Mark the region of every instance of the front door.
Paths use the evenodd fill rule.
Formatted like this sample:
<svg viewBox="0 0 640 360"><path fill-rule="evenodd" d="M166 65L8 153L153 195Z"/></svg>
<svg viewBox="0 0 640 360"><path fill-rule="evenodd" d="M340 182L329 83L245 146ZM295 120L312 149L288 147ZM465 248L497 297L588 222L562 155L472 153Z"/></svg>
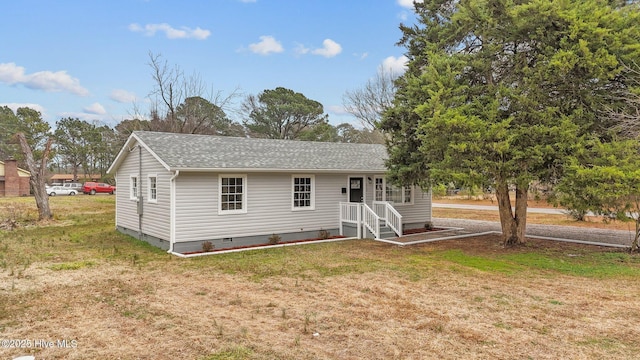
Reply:
<svg viewBox="0 0 640 360"><path fill-rule="evenodd" d="M363 197L364 193L363 184L363 177L356 177L354 178L349 178L349 201L352 202L362 203L364 201Z"/></svg>

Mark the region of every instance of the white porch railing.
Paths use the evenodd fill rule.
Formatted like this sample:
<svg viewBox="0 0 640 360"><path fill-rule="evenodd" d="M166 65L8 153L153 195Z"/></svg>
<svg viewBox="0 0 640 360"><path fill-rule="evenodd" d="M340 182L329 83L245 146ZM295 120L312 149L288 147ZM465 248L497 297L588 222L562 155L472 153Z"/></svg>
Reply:
<svg viewBox="0 0 640 360"><path fill-rule="evenodd" d="M360 223L361 219L360 214L360 203L350 203L340 202L340 218L342 222L353 223Z"/></svg>
<svg viewBox="0 0 640 360"><path fill-rule="evenodd" d="M385 217L386 211L386 202L382 201L373 201L372 205L375 212L381 219L384 223L386 220L386 215Z"/></svg>
<svg viewBox="0 0 640 360"><path fill-rule="evenodd" d="M343 223L355 224L357 229L357 237L361 238L365 229L368 229L376 239L380 237L381 232L380 227L387 226L395 232L398 236L402 236L402 216L390 203L382 201L373 201L373 208L363 203L352 203L342 202L339 204L340 210L340 235L343 235Z"/></svg>
<svg viewBox="0 0 640 360"><path fill-rule="evenodd" d="M402 216L389 202L385 201L374 201L373 204L375 212L381 219L384 224L393 230L398 236L402 236Z"/></svg>
<svg viewBox="0 0 640 360"><path fill-rule="evenodd" d="M363 223L365 227L369 229L369 231L373 234L375 239L380 239L380 218L367 204L362 204L363 218Z"/></svg>
<svg viewBox="0 0 640 360"><path fill-rule="evenodd" d="M360 203L341 202L339 205L340 209L340 235L344 235L343 230L342 223L349 223L356 224L357 230L357 237L360 238L362 237L361 231L362 215L362 211L360 207Z"/></svg>

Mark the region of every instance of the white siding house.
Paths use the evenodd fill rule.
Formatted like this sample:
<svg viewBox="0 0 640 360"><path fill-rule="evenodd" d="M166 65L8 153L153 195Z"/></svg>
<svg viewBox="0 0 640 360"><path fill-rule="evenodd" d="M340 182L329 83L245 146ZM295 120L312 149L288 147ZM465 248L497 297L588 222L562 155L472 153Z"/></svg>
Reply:
<svg viewBox="0 0 640 360"><path fill-rule="evenodd" d="M399 188L385 182L386 149L383 145L309 142L285 140L257 139L151 132L133 132L108 171L115 175L118 190L116 194L116 226L118 230L174 252L200 251L204 241L211 242L216 250L269 243L269 237L276 233L283 242L317 237L320 230L329 231L331 235L341 234L380 237L401 235L402 229L419 228L431 219L431 194L416 187ZM399 225L393 229L392 220L384 215L394 213ZM367 210L377 213L365 219Z"/></svg>

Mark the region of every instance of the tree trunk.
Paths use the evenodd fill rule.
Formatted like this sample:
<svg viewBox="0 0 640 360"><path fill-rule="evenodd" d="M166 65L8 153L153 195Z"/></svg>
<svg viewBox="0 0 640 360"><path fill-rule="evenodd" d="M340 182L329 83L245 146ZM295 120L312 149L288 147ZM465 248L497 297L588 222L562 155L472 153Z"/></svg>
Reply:
<svg viewBox="0 0 640 360"><path fill-rule="evenodd" d="M78 178L78 165L74 162L72 166L73 168L73 181L76 182L77 182Z"/></svg>
<svg viewBox="0 0 640 360"><path fill-rule="evenodd" d="M637 218L635 222L635 234L634 239L630 247L630 251L633 252L640 250L639 237L640 239L640 218Z"/></svg>
<svg viewBox="0 0 640 360"><path fill-rule="evenodd" d="M498 205L503 239L505 245L516 245L525 243L527 203L528 185L520 185L516 186L516 193L515 214L511 204L509 190L509 184L505 181L498 181L496 185L496 194Z"/></svg>
<svg viewBox="0 0 640 360"><path fill-rule="evenodd" d="M49 219L53 217L49 204L49 200L45 185L46 183L46 172L48 160L53 140L51 137L47 140L39 167L35 162L32 151L23 133L18 133L17 135L22 151L25 156L28 168L31 174L30 183L33 190L36 203L39 213L39 220Z"/></svg>

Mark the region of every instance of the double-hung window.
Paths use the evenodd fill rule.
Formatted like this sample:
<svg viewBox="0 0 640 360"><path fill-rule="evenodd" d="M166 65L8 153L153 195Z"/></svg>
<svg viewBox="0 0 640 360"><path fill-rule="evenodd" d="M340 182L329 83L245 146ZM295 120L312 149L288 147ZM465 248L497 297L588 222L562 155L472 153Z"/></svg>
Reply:
<svg viewBox="0 0 640 360"><path fill-rule="evenodd" d="M292 210L313 210L315 207L315 179L313 175L292 175Z"/></svg>
<svg viewBox="0 0 640 360"><path fill-rule="evenodd" d="M157 202L157 176L155 175L149 175L148 178L148 201L151 202Z"/></svg>
<svg viewBox="0 0 640 360"><path fill-rule="evenodd" d="M130 175L130 199L133 200L137 200L138 198L138 189L139 185L138 181L138 177L134 175Z"/></svg>
<svg viewBox="0 0 640 360"><path fill-rule="evenodd" d="M247 213L247 180L246 175L219 175L219 213L224 214L243 213Z"/></svg>
<svg viewBox="0 0 640 360"><path fill-rule="evenodd" d="M386 182L386 179L379 177L375 177L375 201L387 201L396 204L413 204L413 188L410 186L404 186L400 187Z"/></svg>
<svg viewBox="0 0 640 360"><path fill-rule="evenodd" d="M375 201L384 201L385 189L384 178L379 177L375 177L375 189L374 187L375 194Z"/></svg>

